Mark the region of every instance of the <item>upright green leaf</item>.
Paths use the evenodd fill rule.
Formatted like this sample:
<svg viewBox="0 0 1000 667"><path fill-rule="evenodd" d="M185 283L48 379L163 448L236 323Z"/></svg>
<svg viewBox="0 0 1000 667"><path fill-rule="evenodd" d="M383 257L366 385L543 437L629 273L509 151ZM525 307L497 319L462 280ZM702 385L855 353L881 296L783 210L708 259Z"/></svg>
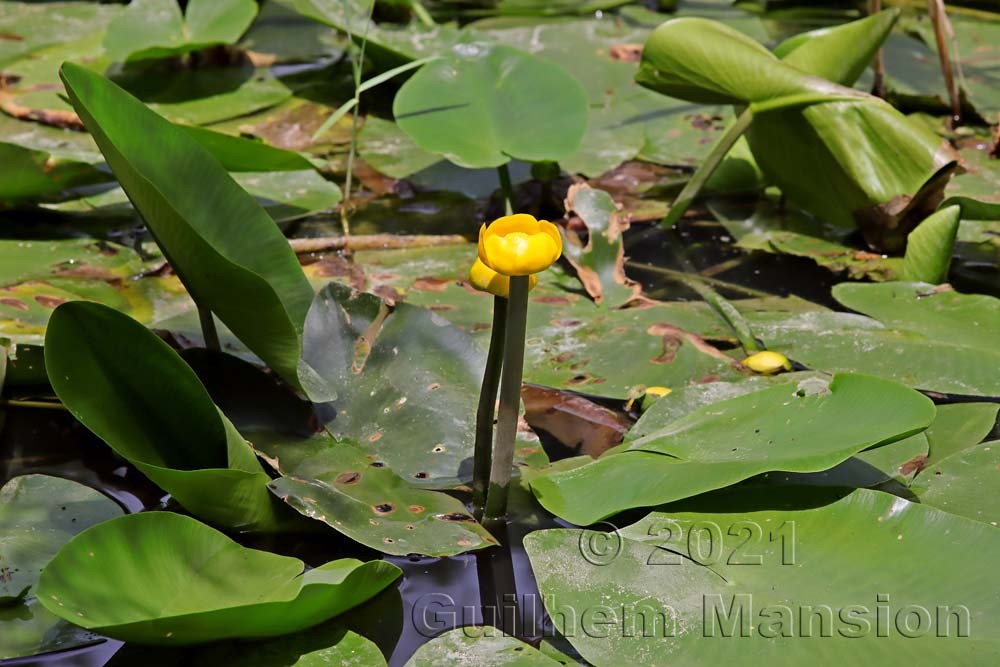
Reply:
<svg viewBox="0 0 1000 667"><path fill-rule="evenodd" d="M48 377L57 395L75 417L191 512L217 525L244 530L274 530L279 526L281 505L267 491L268 478L250 447L212 401L198 377L165 342L126 315L100 304L78 301L63 304L53 311L46 334L45 361Z"/></svg>
<svg viewBox="0 0 1000 667"><path fill-rule="evenodd" d="M856 71L858 61L850 57L845 65L835 64L824 39L817 47L805 45L790 52L786 63L745 35L713 21L691 18L670 19L654 31L645 46L637 82L662 93L696 102L749 105L754 117L746 136L760 169L792 200L819 217L845 227L860 226L871 247L894 252L903 248L907 232L936 208L955 162L954 151L922 125L911 122L885 102L802 70L790 63L797 62L847 82ZM867 36L859 50L849 34L836 38L840 51L864 54L877 46L886 33L884 24L875 22L861 31Z"/></svg>
<svg viewBox="0 0 1000 667"><path fill-rule="evenodd" d="M235 43L251 24L257 13L257 3L253 0L189 0L183 17L177 0L132 0L128 7L109 24L104 43L109 56L116 61L134 61L174 56L211 46Z"/></svg>
<svg viewBox="0 0 1000 667"><path fill-rule="evenodd" d="M212 310L241 340L287 381L321 401L330 394L310 369L300 362L302 329L313 294L293 252L269 215L234 181L220 164L191 135L146 108L143 104L100 75L67 62L60 71L74 107L95 138L112 170L194 299L204 307Z"/></svg>
<svg viewBox="0 0 1000 667"><path fill-rule="evenodd" d="M905 281L939 284L946 282L949 268L960 221L961 208L957 205L951 205L936 212L919 224L908 236L901 277Z"/></svg>
<svg viewBox="0 0 1000 667"><path fill-rule="evenodd" d="M587 96L581 85L558 65L507 46L477 42L456 45L449 54L425 65L401 87L394 100L393 111L397 123L422 149L443 155L458 165L471 168L498 167L513 158L529 161L557 161L573 154L579 145L587 123Z"/></svg>
<svg viewBox="0 0 1000 667"><path fill-rule="evenodd" d="M362 562L351 558L332 561L310 570L298 559L243 547L223 534L187 516L166 512L151 512L125 516L88 529L65 545L44 570L38 588L39 599L49 611L76 624L107 636L141 644L164 645L186 645L230 638L272 637L299 631L327 620L374 596L400 575L398 567L384 561Z"/></svg>

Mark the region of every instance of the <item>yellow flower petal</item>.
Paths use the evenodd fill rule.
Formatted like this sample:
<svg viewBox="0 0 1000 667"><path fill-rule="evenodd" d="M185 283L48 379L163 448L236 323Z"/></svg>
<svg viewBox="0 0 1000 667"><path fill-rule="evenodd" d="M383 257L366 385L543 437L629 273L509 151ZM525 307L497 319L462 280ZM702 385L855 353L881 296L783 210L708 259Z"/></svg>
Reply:
<svg viewBox="0 0 1000 667"><path fill-rule="evenodd" d="M474 263L469 272L470 283L477 289L505 298L509 296L510 277L498 273L477 259ZM529 278L529 291L537 285L538 279L532 274Z"/></svg>
<svg viewBox="0 0 1000 667"><path fill-rule="evenodd" d="M546 269L561 256L562 246L561 236L555 225L546 221L539 221L527 214L517 214L501 218L488 225L481 228L478 249L480 260L489 267L507 276L534 274Z"/></svg>
<svg viewBox="0 0 1000 667"><path fill-rule="evenodd" d="M749 356L742 361L742 365L757 373L764 374L775 374L784 371L792 371L791 363L785 355L771 351L762 351Z"/></svg>

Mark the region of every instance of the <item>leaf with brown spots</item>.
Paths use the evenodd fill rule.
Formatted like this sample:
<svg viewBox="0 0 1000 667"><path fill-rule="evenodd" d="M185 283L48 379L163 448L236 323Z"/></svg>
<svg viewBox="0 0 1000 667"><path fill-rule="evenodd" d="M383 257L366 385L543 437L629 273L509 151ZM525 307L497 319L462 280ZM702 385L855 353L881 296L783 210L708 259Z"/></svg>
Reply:
<svg viewBox="0 0 1000 667"><path fill-rule="evenodd" d="M628 221L619 214L616 204L606 192L594 189L583 182L570 187L564 203L567 215L576 214L587 229L587 243L581 246L579 238L564 230L564 255L576 271L577 275L587 292L598 303L608 307L618 307L637 297L641 291L641 287L625 275L624 268L625 255L622 234L628 227Z"/></svg>
<svg viewBox="0 0 1000 667"><path fill-rule="evenodd" d="M574 455L580 454L596 457L620 443L633 422L626 414L600 405L581 395L533 384L524 384L521 394L525 409L525 418L530 428L543 430L571 450Z"/></svg>
<svg viewBox="0 0 1000 667"><path fill-rule="evenodd" d="M386 466L374 467L369 464L365 446L337 441L327 434L318 434L308 439L296 441L273 434L257 433L252 437L257 449L266 454L266 461L280 461L274 469L284 476L269 484L273 493L304 515L323 522L352 539L381 552L395 555L418 554L433 556L448 556L493 545L497 541L469 515L461 501L443 493L417 488Z"/></svg>

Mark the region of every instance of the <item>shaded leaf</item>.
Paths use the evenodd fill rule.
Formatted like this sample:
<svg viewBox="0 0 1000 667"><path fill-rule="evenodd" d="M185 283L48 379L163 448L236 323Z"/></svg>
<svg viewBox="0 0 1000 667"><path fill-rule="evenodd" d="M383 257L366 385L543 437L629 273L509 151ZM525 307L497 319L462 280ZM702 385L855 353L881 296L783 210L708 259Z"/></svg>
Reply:
<svg viewBox="0 0 1000 667"><path fill-rule="evenodd" d="M0 628L0 659L13 658L89 644L97 640L95 636L59 619L37 604L33 588L42 569L67 540L91 526L122 514L122 510L115 502L96 491L76 482L40 474L14 477L0 489Z"/></svg>
<svg viewBox="0 0 1000 667"><path fill-rule="evenodd" d="M416 485L432 488L448 488L470 479L474 416L485 356L469 337L432 312L405 303L390 307L372 294L358 293L339 283L331 283L318 294L307 320L305 339L307 361L339 394L324 417L328 431L339 440L355 440L401 477Z"/></svg>
<svg viewBox="0 0 1000 667"><path fill-rule="evenodd" d="M134 0L108 26L103 46L114 61L133 61L169 57L220 44L233 44L245 32L257 14L257 4L252 0L189 0L183 16L180 7L175 0Z"/></svg>

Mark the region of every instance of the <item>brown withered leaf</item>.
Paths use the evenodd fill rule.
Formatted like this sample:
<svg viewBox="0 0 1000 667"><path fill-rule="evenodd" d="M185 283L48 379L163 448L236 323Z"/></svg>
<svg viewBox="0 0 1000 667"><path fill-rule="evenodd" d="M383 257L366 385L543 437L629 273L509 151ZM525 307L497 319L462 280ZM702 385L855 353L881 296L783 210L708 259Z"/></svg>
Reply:
<svg viewBox="0 0 1000 667"><path fill-rule="evenodd" d="M577 455L599 456L609 449L620 443L633 422L626 414L603 406L577 394L539 385L523 384L521 394L525 407L525 419L532 428L545 431Z"/></svg>

